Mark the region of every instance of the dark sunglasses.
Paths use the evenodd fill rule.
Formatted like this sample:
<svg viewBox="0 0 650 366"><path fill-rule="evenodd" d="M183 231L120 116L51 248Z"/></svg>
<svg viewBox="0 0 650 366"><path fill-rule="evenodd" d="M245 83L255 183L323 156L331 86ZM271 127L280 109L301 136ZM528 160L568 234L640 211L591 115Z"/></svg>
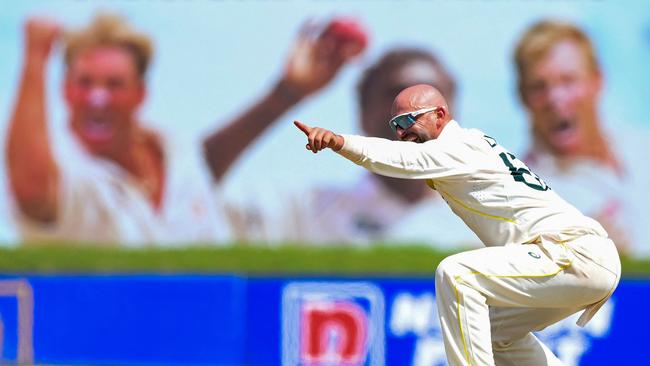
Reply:
<svg viewBox="0 0 650 366"><path fill-rule="evenodd" d="M394 117L389 121L389 125L395 134L396 133L398 125L401 129L406 130L412 126L416 121L418 116L434 111L439 107L433 107L431 108L427 108L405 113L400 114Z"/></svg>

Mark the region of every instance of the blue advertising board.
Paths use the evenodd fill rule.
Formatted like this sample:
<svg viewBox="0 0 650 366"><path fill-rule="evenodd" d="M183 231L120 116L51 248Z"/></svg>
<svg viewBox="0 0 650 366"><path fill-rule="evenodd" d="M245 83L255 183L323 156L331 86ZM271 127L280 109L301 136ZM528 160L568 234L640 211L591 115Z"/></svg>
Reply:
<svg viewBox="0 0 650 366"><path fill-rule="evenodd" d="M446 364L436 306L433 280L428 278L361 278L249 277L229 275L95 275L91 276L45 276L5 277L0 280L0 358L1 362L95 365L279 365L287 366L352 365L376 366L391 365L435 366ZM576 315L542 330L538 335L567 365L645 364L646 327L650 322L650 314L643 309L650 298L650 280L623 280L613 297L584 329L575 325Z"/></svg>

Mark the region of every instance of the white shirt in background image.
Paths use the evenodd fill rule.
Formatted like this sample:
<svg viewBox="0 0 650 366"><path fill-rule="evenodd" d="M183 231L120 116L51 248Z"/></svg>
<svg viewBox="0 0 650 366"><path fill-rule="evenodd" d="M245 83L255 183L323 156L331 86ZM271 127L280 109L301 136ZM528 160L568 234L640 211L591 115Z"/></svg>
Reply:
<svg viewBox="0 0 650 366"><path fill-rule="evenodd" d="M159 211L152 206L143 189L127 171L111 161L91 156L68 131L62 132L54 140L53 147L60 171L60 205L57 221L51 225L37 224L17 211L21 236L24 241L44 240L71 241L89 243L120 244L128 246L159 245L178 245L194 243L211 244L224 244L230 241L230 232L217 191L210 180L209 170L201 155L200 144L183 144L174 135L158 133L163 148L165 175L163 199ZM175 137L172 144L169 136Z"/></svg>
<svg viewBox="0 0 650 366"><path fill-rule="evenodd" d="M612 149L621 167L621 172L617 172L601 163L592 159L576 157L556 157L540 143L535 143L525 156L526 163L565 199L587 215L595 218L603 224L622 252L637 257L650 257L650 197L647 192L650 182L650 171L646 169L643 161L650 153L650 134L646 131L637 131L630 127L617 130L616 134L607 132Z"/></svg>

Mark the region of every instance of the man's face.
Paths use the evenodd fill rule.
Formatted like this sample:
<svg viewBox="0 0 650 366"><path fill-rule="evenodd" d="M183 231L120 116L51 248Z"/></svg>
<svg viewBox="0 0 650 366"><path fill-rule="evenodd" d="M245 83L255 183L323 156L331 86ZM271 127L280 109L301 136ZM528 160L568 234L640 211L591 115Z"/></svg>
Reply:
<svg viewBox="0 0 650 366"><path fill-rule="evenodd" d="M388 122L391 117L391 108L393 101L399 92L408 87L419 84L426 84L431 85L439 89L452 105L451 95L444 95L449 92L441 87L443 77L438 69L428 62L418 60L405 63L402 66L382 75L382 79L375 82L368 98L368 105L361 111L362 121L362 127L364 131L368 136L379 137L394 140L396 136L390 128ZM428 118L431 113L418 118ZM415 125L410 130L419 128Z"/></svg>
<svg viewBox="0 0 650 366"><path fill-rule="evenodd" d="M413 123L408 127L404 128L397 124L395 131L395 135L398 140L418 143L422 143L434 139L438 137L440 131L437 129L436 124L437 114L440 107L434 109L430 108L423 109L419 112L412 113L408 115L409 123ZM397 105L396 115L395 120L402 118L403 114L413 112L413 109L408 105L401 106Z"/></svg>
<svg viewBox="0 0 650 366"><path fill-rule="evenodd" d="M136 65L132 55L126 50L116 47L98 47L82 51L74 58L67 71L65 83L65 95L69 110L71 123L73 130L88 149L93 153L101 155L109 155L116 152L129 136L134 124L136 111L144 99L145 93L144 85L137 71Z"/></svg>
<svg viewBox="0 0 650 366"><path fill-rule="evenodd" d="M577 45L571 41L564 41L557 44L542 58L532 65L528 74L523 76L521 88L521 95L532 119L533 132L539 138L555 153L561 155L570 155L578 153L589 143L588 139L597 127L597 104L602 82L600 74L590 66Z"/></svg>

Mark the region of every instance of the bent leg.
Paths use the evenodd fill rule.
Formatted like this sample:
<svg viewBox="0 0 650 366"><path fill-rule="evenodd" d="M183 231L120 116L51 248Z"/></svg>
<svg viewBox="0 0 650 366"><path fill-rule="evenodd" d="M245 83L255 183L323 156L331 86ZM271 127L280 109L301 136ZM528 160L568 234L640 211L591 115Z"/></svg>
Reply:
<svg viewBox="0 0 650 366"><path fill-rule="evenodd" d="M560 244L542 245L528 244L484 248L450 256L441 262L436 272L436 296L444 341L448 359L450 365L494 365L494 360L489 311L489 306L521 308L553 308L566 310L566 316L604 297L610 288L606 286L600 287L589 286L591 273L571 268L574 256L571 250Z"/></svg>
<svg viewBox="0 0 650 366"><path fill-rule="evenodd" d="M439 265L436 275L436 298L444 343L449 366L464 365L494 365L492 352L490 328L489 311L485 296L471 287L465 286L458 277L456 269L451 269L444 261Z"/></svg>

